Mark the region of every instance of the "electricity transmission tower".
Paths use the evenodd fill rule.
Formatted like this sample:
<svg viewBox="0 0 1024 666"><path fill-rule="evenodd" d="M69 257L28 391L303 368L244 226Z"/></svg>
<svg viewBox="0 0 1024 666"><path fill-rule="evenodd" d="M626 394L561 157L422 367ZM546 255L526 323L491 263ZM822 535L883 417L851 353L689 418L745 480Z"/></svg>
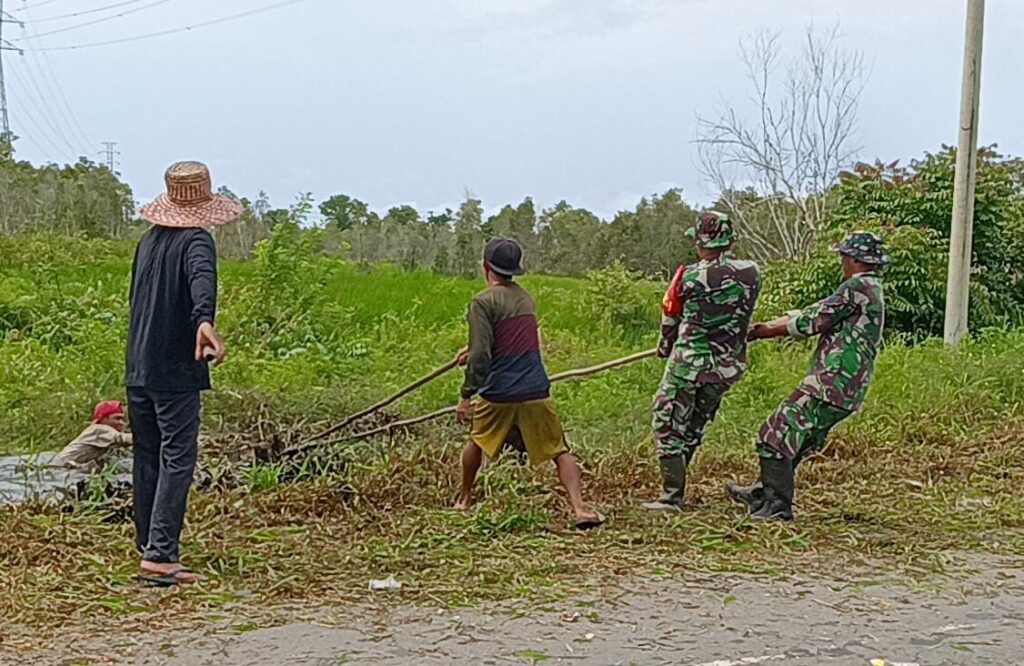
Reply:
<svg viewBox="0 0 1024 666"><path fill-rule="evenodd" d="M105 141L106 142L101 142L105 149L100 153L104 155L105 163L110 172L116 174L116 169L117 163L116 156L121 155L120 151L116 151L117 142Z"/></svg>
<svg viewBox="0 0 1024 666"><path fill-rule="evenodd" d="M5 23L15 23L23 26L22 23L4 11L4 0L0 0L0 154L9 153L12 142L8 113L3 58L4 51L22 51L3 38L3 28Z"/></svg>

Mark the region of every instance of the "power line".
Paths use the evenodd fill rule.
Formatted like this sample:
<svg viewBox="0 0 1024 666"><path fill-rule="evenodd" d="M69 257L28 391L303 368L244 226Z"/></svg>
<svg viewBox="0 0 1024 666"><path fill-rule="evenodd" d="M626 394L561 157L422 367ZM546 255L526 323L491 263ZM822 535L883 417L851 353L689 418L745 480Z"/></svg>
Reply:
<svg viewBox="0 0 1024 666"><path fill-rule="evenodd" d="M183 32L194 30L262 13L290 5L308 1L306 0L287 0L276 3L207 21L171 29L139 35L131 37L105 41L75 45L23 49L27 51L51 51L74 50L126 43Z"/></svg>
<svg viewBox="0 0 1024 666"><path fill-rule="evenodd" d="M81 147L75 148L64 131L60 126L52 112L40 85L31 67L26 66L24 70L31 87L25 85L17 69L11 70L17 83L25 90L38 116L44 121L56 137L62 141L73 154L80 151Z"/></svg>
<svg viewBox="0 0 1024 666"><path fill-rule="evenodd" d="M94 145L88 134L83 128L65 94L47 53L43 52L42 58L50 77L40 68L40 72L47 85L56 90L63 105L58 105L58 109L75 138L82 146L90 146ZM35 28L30 26L32 33L29 39L30 43L37 37ZM26 15L31 19L31 12Z"/></svg>
<svg viewBox="0 0 1024 666"><path fill-rule="evenodd" d="M37 34L36 37L43 37L75 30L108 21L118 19L131 14L139 12L170 2L170 0L157 0L150 4L124 11L120 13L99 18L73 25Z"/></svg>
<svg viewBox="0 0 1024 666"><path fill-rule="evenodd" d="M21 100L32 107L27 116L33 119L40 118L49 129L53 136L67 146L67 150L58 147L48 134L43 133L44 138L61 154L68 154L68 150L72 156L78 151L59 128L52 118L42 97L39 87L30 70L26 68L26 72L32 85L31 88L26 85L16 69L11 70L15 80L26 94L21 96ZM33 122L36 127L41 129L40 125ZM38 96L33 94L33 89Z"/></svg>
<svg viewBox="0 0 1024 666"><path fill-rule="evenodd" d="M96 13L141 2L143 0L124 0L120 2L91 9L36 19L26 19L25 23L31 23L35 24L49 22ZM29 8L27 6L15 11L21 11Z"/></svg>
<svg viewBox="0 0 1024 666"><path fill-rule="evenodd" d="M44 0L44 1L31 5L27 5L20 8L17 8L13 11L22 11L26 9L39 7L47 5L60 0Z"/></svg>
<svg viewBox="0 0 1024 666"><path fill-rule="evenodd" d="M59 146L57 142L37 119L41 115L32 112L36 110L35 104L31 103L32 108L28 108L29 104L24 105L26 112L23 118L34 128L34 133L27 136L38 136L50 146L58 156L66 155L67 151ZM22 101L32 102L26 95L18 99Z"/></svg>
<svg viewBox="0 0 1024 666"><path fill-rule="evenodd" d="M80 138L76 136L73 128L60 105L53 100L52 89L47 85L43 70L29 59L25 59L25 71L34 89L39 96L39 100L43 104L48 117L52 119L53 124L61 137L76 153L84 154L88 152ZM72 143L77 143L77 149Z"/></svg>
<svg viewBox="0 0 1024 666"><path fill-rule="evenodd" d="M49 71L49 77L44 76L44 80L48 83L52 83L53 88L56 89L61 102L58 106L58 110L77 141L81 142L85 146L89 146L94 145L75 113L57 79L55 71L45 51L42 55L44 60L44 64Z"/></svg>
<svg viewBox="0 0 1024 666"><path fill-rule="evenodd" d="M25 138L33 145L46 161L50 162L54 162L49 152L35 139L35 135L32 133L28 133ZM26 117L30 120L33 125L39 129L30 113ZM15 114L11 113L11 119L17 121ZM58 153L63 152L58 149Z"/></svg>

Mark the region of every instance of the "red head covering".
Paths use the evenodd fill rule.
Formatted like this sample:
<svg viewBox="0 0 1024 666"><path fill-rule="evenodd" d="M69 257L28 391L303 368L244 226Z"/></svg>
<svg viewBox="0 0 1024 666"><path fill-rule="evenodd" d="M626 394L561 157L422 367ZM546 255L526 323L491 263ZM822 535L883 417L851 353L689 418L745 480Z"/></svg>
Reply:
<svg viewBox="0 0 1024 666"><path fill-rule="evenodd" d="M112 416L125 414L122 404L118 401L105 401L96 405L93 415L93 423L98 423Z"/></svg>

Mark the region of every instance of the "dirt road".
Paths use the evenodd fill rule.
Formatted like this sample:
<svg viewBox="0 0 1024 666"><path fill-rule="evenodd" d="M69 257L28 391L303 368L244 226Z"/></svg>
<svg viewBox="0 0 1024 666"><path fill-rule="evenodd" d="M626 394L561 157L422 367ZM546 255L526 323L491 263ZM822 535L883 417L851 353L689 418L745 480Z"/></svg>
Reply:
<svg viewBox="0 0 1024 666"><path fill-rule="evenodd" d="M959 580L942 579L911 587L891 580L876 582L863 578L854 583L798 577L783 581L741 576L702 575L685 581L668 579L635 583L605 597L565 603L556 608L526 610L513 603L472 611L441 610L410 606L321 610L306 613L281 626L237 633L213 630L204 635L129 636L79 642L72 650L78 655L104 655L101 663L197 665L244 664L331 666L341 664L686 664L702 666L738 666L775 663L787 666L857 665L883 658L888 665L1024 664L1024 569L1019 564L981 562L982 571ZM75 663L65 652L64 663Z"/></svg>

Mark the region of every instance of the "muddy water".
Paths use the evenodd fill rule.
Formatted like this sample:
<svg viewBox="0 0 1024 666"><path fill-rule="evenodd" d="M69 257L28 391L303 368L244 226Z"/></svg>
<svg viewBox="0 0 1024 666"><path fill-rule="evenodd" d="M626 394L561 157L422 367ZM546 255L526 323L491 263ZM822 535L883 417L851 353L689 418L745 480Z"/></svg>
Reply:
<svg viewBox="0 0 1024 666"><path fill-rule="evenodd" d="M74 497L80 484L89 480L90 472L50 466L56 452L28 455L0 456L0 504L20 503L29 499L50 500L60 501ZM114 463L116 473L108 479L112 484L131 483L131 460L123 460Z"/></svg>
<svg viewBox="0 0 1024 666"><path fill-rule="evenodd" d="M392 610L353 608L308 614L277 627L234 635L211 631L206 635L133 636L116 648L117 641L93 644L113 663L135 664L212 665L229 664L326 666L340 664L686 664L700 666L737 666L773 663L786 666L867 665L873 659L884 659L888 665L937 665L1024 664L1024 567L984 560L980 572L965 579L911 588L899 583L796 578L783 582L754 577L720 576L634 583L606 597L565 603L556 608L529 610L509 604L472 612L405 607ZM78 645L77 654L89 654L88 645Z"/></svg>

